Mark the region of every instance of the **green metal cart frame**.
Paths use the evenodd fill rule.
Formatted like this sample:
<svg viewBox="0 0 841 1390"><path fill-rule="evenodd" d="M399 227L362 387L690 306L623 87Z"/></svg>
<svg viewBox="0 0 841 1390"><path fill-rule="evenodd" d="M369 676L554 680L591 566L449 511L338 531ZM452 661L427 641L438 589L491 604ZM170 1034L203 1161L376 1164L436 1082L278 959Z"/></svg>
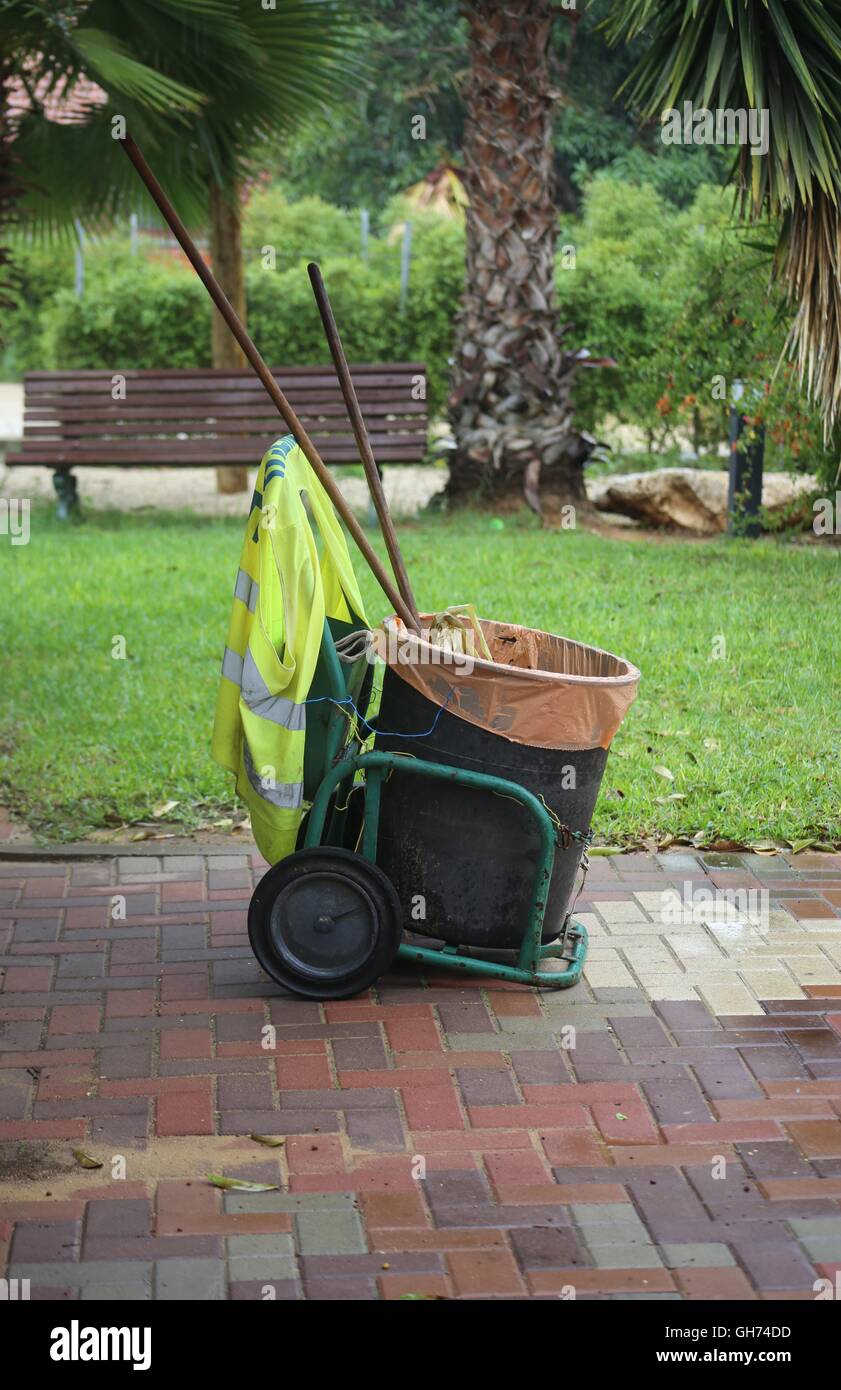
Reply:
<svg viewBox="0 0 841 1390"><path fill-rule="evenodd" d="M402 941L397 955L416 962L551 989L569 988L580 980L588 943L586 928L568 915L558 940L542 943L543 921L558 839L557 827L547 809L534 794L514 782L489 774L472 772L390 752L363 752L358 738L347 738L347 719L343 712L350 702L349 689L355 683L346 679L328 623L321 646L322 677L326 677L330 709L327 721L323 773L311 804L300 848L311 849L331 841L324 838L333 797L346 803L358 773L364 776L364 821L360 854L364 859L376 864L381 790L384 779L395 770L411 775L443 779L514 798L533 815L540 834L540 848L531 897L528 925L514 965L469 955L469 949L450 944L436 950ZM547 957L567 961L566 971L541 971L540 962ZM364 658L347 668L350 675L366 662Z"/></svg>

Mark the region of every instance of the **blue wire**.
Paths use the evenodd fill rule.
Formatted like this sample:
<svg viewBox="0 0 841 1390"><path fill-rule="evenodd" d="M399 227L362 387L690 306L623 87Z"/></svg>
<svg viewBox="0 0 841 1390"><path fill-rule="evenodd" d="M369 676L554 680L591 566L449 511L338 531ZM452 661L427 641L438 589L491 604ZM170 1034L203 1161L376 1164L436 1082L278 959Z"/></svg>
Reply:
<svg viewBox="0 0 841 1390"><path fill-rule="evenodd" d="M455 692L452 686L444 704L438 708L432 724L428 730L418 733L404 733L384 731L370 724L360 712L350 696L340 700L331 696L313 697L304 701L305 705L327 701L336 705L345 706L350 706L357 718L370 733L381 735L388 738L402 738L407 739L426 738L434 732L441 715Z"/></svg>

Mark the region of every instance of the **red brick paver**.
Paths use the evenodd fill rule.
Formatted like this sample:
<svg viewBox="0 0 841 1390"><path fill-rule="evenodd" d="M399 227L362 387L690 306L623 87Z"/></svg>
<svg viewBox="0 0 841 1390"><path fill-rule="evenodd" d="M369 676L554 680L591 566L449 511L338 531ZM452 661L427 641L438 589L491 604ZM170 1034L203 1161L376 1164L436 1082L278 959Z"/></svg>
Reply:
<svg viewBox="0 0 841 1390"><path fill-rule="evenodd" d="M245 911L263 864L242 851L237 855L33 864L0 857L0 1038L0 1173L0 1274L31 1279L34 1297L104 1296L103 1281L130 1298L168 1296L174 1268L189 1298L262 1298L268 1282L279 1298L553 1298L668 1297L739 1300L805 1298L841 1265L841 859L837 856L623 856L599 863L578 908L592 939L586 980L569 992L540 992L401 967L359 999L323 1005L287 998L260 973L248 946ZM657 923L662 891L684 886L768 892L769 915L730 923ZM206 1180L211 1172L271 1185L268 1193L222 1191ZM103 1167L79 1168L71 1150L83 1149ZM112 896L125 897L126 917L109 917ZM33 1165L28 1186L15 1176L27 1155Z"/></svg>

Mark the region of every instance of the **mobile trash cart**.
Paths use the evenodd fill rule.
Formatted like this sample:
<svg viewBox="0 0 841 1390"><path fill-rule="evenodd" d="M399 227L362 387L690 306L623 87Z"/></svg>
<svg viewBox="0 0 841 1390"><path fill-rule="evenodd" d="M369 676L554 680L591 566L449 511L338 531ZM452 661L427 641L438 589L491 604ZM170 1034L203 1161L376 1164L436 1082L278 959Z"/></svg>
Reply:
<svg viewBox="0 0 841 1390"><path fill-rule="evenodd" d="M237 790L249 806L256 841L273 865L256 889L249 908L249 936L260 964L284 988L310 999L342 998L367 988L398 956L553 989L567 987L580 978L587 935L571 916L570 893L590 837L590 819L611 740L635 694L640 672L617 656L529 629L482 622L482 654L467 671L461 663L436 661L441 639L427 641L393 526L351 373L319 269L314 262L307 270L396 582L395 588L327 466L130 134L124 133L122 147L290 433L270 448L260 464L238 570L213 732L213 757L237 776ZM396 661L387 664L380 715L369 747L370 664L365 655L341 662L336 644L365 622L357 581L334 508L403 625ZM413 921L432 937L430 946L403 938ZM488 958L497 949L516 951L516 963ZM560 973L540 967L548 956L567 965ZM322 550L309 533L309 515L318 523Z"/></svg>
<svg viewBox="0 0 841 1390"><path fill-rule="evenodd" d="M237 576L214 727L213 756L237 776L237 790L249 806L256 840L273 865L256 889L249 908L249 934L256 956L269 975L293 993L315 999L342 998L367 988L398 956L529 984L566 988L581 976L587 933L573 918L569 899L590 838L590 821L609 746L635 694L640 672L621 658L547 633L481 622L481 659L440 662L440 637L428 642L408 578L347 360L318 265L307 270L395 578L395 588L334 478L133 139L125 132L122 147L290 432L267 451L258 472ZM337 645L366 623L357 582L334 508L394 609L397 657L387 661L380 715L369 747L370 664L365 654L341 661ZM428 934L429 945L403 938L413 923ZM487 958L499 949L516 951L516 962ZM567 965L560 973L540 967L549 956ZM309 533L309 515L318 523L322 550Z"/></svg>
<svg viewBox="0 0 841 1390"><path fill-rule="evenodd" d="M330 621L326 625L309 703L317 717L308 723L304 796L312 805L302 823L296 850L268 870L251 899L248 922L251 945L265 972L290 992L309 999L339 999L368 988L399 957L434 966L554 989L571 987L579 980L587 947L586 931L572 916L571 904L578 870L586 871L590 821L612 736L635 695L639 674L628 662L594 648L506 624L482 623L494 660L436 660L429 643L392 621L400 655L386 665L379 716L367 722L371 667L365 652L351 662L339 659L347 645L346 626ZM544 968L547 957L567 964L564 970Z"/></svg>

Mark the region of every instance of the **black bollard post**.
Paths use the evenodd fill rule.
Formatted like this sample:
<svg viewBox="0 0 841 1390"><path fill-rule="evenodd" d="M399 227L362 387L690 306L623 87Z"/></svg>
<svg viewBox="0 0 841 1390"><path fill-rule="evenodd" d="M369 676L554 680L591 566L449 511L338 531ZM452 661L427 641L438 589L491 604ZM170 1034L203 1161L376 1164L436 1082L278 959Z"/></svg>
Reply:
<svg viewBox="0 0 841 1390"><path fill-rule="evenodd" d="M77 479L69 468L57 468L53 474L53 483L57 498L57 506L56 513L59 520L66 521L73 519L79 519L80 513L78 502Z"/></svg>
<svg viewBox="0 0 841 1390"><path fill-rule="evenodd" d="M730 449L727 530L730 535L757 538L761 533L760 511L762 503L765 427L755 424L741 411L742 383L735 383L730 413L729 445Z"/></svg>

